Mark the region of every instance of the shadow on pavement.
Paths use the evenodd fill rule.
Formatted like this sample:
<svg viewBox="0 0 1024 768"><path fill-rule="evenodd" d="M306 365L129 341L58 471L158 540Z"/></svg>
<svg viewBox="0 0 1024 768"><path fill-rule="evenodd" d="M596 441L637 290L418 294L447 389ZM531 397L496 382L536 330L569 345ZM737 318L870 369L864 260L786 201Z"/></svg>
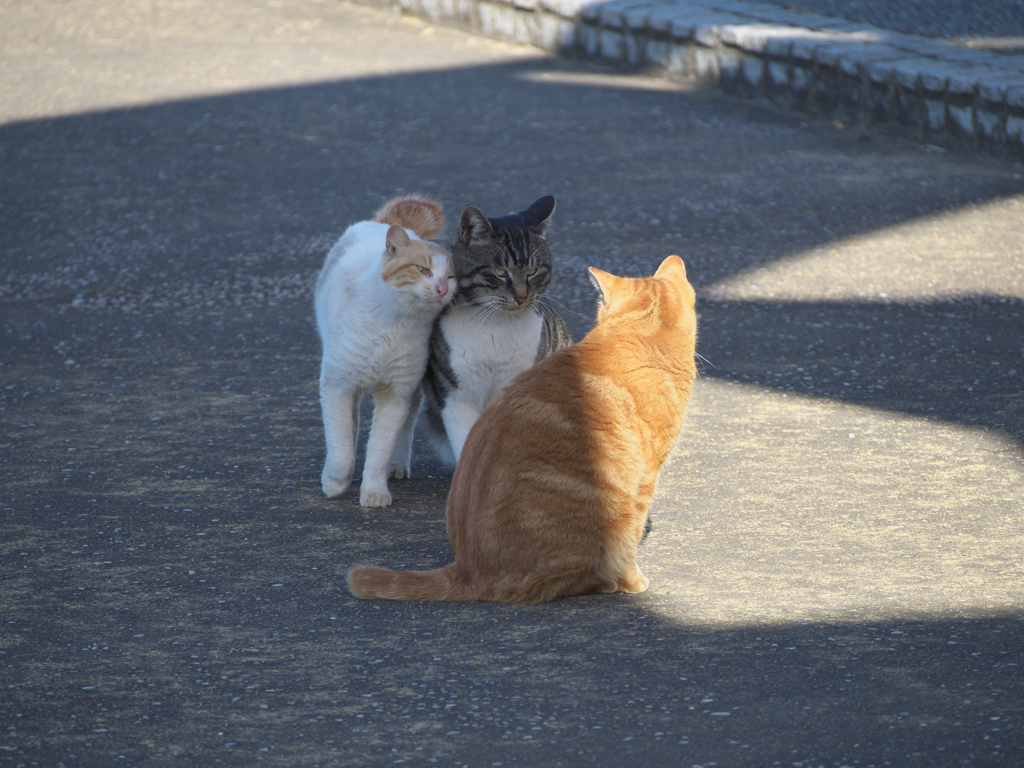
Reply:
<svg viewBox="0 0 1024 768"><path fill-rule="evenodd" d="M939 185L901 150L860 151L856 138L807 127L749 105L622 88L548 85L519 78L525 72L578 66L562 62L533 62L271 90L0 126L3 333L1 586L4 615L0 756L17 764L183 764L379 765L406 762L543 765L617 764L706 765L998 765L1020 753L1022 615L995 608L986 615L714 629L666 617L655 577L649 594L578 599L537 607L380 604L354 601L343 587L343 570L357 561L427 568L450 561L441 512L450 476L419 446L415 478L389 511L323 500L316 481L323 453L316 383L318 352L307 287L334 237L398 189L431 191L456 211L467 202L501 213L548 191L558 197L554 243L561 281L555 289L579 338L594 310L585 265L647 273L668 252L680 252L698 286L808 247L932 212L1021 192L1019 181L937 158ZM700 349L715 365L706 374L875 407L999 428L1021 441L1019 301L982 300L891 305L704 302Z"/></svg>
<svg viewBox="0 0 1024 768"><path fill-rule="evenodd" d="M1024 443L1024 414L1019 383L1024 372L1024 303L1013 298L975 297L969 299L912 303L824 302L702 302L701 348L709 359L701 374L886 410L906 413L1004 432L1019 443Z"/></svg>
<svg viewBox="0 0 1024 768"><path fill-rule="evenodd" d="M272 494L243 505L193 497L194 508L166 510L141 497L123 511L63 498L63 527L46 520L6 528L32 554L28 572L6 574L4 591L20 608L4 630L6 753L19 764L56 765L102 755L136 764L222 764L383 765L404 762L473 765L704 764L733 765L1009 765L1021 747L1021 688L1016 683L1024 638L1024 615L948 616L709 629L664 617L656 595L579 598L536 607L360 602L346 594L340 564L366 557L409 566L444 564L449 554L434 554L444 535L434 510L403 509L372 516L345 503L328 509L310 493L292 494L293 506L276 505ZM55 554L70 540L79 552Z"/></svg>
<svg viewBox="0 0 1024 768"><path fill-rule="evenodd" d="M5 182L2 211L6 278L0 297L12 322L32 317L44 300L49 311L120 311L128 314L247 311L274 304L309 305L309 284L336 234L398 188L424 189L450 202L449 217L470 201L496 213L547 190L560 200L553 233L562 288L554 287L578 339L589 326L594 302L583 272L590 262L623 274L648 272L664 252L680 252L699 287L764 263L876 228L1020 191L1020 182L1004 174L967 178L955 160L937 160L938 185L904 156L884 149L850 155L857 139L809 130L769 111L731 102L718 117L703 94L665 93L615 86L616 79L571 61L530 61L487 68L410 74L247 93L0 126ZM701 350L716 366L706 372L836 398L999 427L1020 440L1019 383L1020 302L985 297L956 303L871 306L794 304L774 308L705 302ZM481 76L502 84L490 104L467 106L458 95L478 88ZM715 144L741 117L756 115L758 135ZM618 107L601 124L579 119L601 99ZM547 83L532 75L554 69L583 72L583 78ZM451 119L443 124L419 114L426 103ZM821 171L822 156L836 155Z"/></svg>

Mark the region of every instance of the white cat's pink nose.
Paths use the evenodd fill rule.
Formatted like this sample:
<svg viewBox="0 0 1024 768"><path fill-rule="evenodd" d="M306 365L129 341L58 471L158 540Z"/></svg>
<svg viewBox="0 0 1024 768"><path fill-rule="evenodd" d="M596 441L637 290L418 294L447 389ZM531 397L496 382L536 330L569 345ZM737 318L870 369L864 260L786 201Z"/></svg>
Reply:
<svg viewBox="0 0 1024 768"><path fill-rule="evenodd" d="M439 297L444 297L448 292L448 287L446 282L437 282L436 287L437 293Z"/></svg>

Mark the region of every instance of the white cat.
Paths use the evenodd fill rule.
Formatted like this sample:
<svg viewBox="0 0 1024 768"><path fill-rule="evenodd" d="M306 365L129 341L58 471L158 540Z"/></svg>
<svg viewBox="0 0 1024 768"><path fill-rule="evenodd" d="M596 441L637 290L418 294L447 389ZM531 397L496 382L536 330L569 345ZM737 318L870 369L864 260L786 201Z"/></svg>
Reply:
<svg viewBox="0 0 1024 768"><path fill-rule="evenodd" d="M375 403L360 491L360 506L383 507L391 505L388 477L409 478L413 432L421 400L420 384L428 358L428 343L434 319L451 300L457 287L451 256L440 246L420 239L439 236L445 227L441 204L420 196L402 196L386 202L372 219L351 225L330 251L316 283L314 304L317 324L323 345L320 390L327 454L321 480L324 493L334 499L347 491L353 477L360 402L364 393L372 392Z"/></svg>

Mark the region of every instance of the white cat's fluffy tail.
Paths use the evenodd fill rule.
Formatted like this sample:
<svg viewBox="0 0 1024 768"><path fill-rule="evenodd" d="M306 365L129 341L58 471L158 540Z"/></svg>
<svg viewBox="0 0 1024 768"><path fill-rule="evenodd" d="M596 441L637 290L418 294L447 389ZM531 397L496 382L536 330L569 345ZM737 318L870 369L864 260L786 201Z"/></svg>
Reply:
<svg viewBox="0 0 1024 768"><path fill-rule="evenodd" d="M392 225L396 224L415 233L422 239L435 239L443 233L445 225L443 207L440 203L422 195L415 194L394 197L383 204L373 217L376 222Z"/></svg>

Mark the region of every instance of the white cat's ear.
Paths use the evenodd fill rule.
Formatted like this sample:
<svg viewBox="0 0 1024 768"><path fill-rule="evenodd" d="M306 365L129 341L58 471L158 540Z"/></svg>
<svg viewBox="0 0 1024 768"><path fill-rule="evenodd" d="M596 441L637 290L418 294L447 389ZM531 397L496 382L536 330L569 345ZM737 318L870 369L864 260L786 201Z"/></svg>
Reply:
<svg viewBox="0 0 1024 768"><path fill-rule="evenodd" d="M398 248L409 247L412 242L406 231L400 226L396 224L390 227L386 236L386 250L389 256L394 256L397 252Z"/></svg>
<svg viewBox="0 0 1024 768"><path fill-rule="evenodd" d="M491 239L493 228L481 210L474 206L470 205L463 210L460 219L460 226L458 236L460 242L467 245L475 241Z"/></svg>

